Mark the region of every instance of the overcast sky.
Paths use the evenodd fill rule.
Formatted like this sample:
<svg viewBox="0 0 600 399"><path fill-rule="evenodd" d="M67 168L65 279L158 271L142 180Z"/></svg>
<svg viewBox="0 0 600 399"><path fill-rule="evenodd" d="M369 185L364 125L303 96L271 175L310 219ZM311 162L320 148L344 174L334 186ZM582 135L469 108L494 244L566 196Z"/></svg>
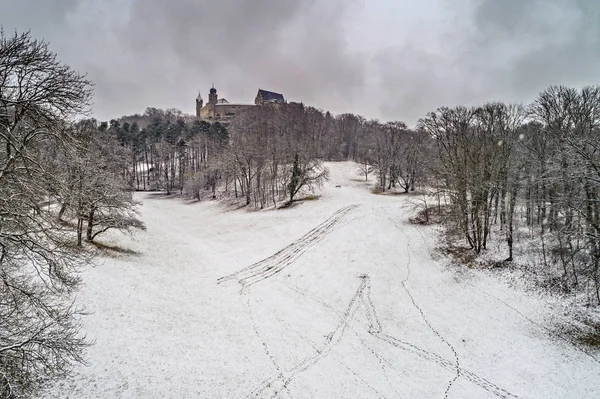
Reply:
<svg viewBox="0 0 600 399"><path fill-rule="evenodd" d="M442 105L475 104L490 100L528 102L550 84L562 84L576 87L600 83L600 0L170 0L0 0L0 21L7 32L30 29L34 37L46 39L62 60L90 77L95 83L95 116L102 120L143 111L147 107L178 108L187 113L194 113L194 101L200 89L205 100L213 81L220 95L232 102L252 102L258 88L281 92L290 101L299 101L338 113L352 112L383 120L402 120L412 125L418 118Z"/></svg>

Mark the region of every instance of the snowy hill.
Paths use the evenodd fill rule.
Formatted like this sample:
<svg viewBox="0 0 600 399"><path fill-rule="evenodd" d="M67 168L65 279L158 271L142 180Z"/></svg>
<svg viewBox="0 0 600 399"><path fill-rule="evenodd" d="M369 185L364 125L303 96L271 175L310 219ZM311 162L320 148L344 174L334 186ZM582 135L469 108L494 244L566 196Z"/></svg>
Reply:
<svg viewBox="0 0 600 399"><path fill-rule="evenodd" d="M111 243L135 252L108 258L83 275L86 285L77 301L93 313L84 319L86 333L97 342L89 351L89 367L78 367L76 376L47 392L44 397L85 398L569 398L600 398L600 354L573 345L550 332L556 316L543 300L510 287L488 275L448 267L442 256L435 256L435 228L407 223L415 211L415 197L373 195L350 163L330 163L331 177L318 200L306 201L288 209L260 211L230 210L217 202L191 203L154 194L137 194L143 202L142 217L148 230L132 239L118 236Z"/></svg>

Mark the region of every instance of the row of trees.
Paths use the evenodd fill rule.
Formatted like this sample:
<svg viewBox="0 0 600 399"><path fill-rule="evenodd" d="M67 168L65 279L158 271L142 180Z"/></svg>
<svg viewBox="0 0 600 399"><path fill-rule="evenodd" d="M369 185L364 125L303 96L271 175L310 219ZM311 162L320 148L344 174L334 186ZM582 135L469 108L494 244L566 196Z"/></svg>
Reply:
<svg viewBox="0 0 600 399"><path fill-rule="evenodd" d="M361 131L360 145L357 151L355 160L359 163L359 168L367 180L370 172L375 172L378 178L378 184L380 191L384 192L394 187L398 186L406 193L413 191L418 184L427 182L427 164L431 151L431 139L421 130L409 129L404 122L388 122L384 124L377 121L369 121L363 124Z"/></svg>
<svg viewBox="0 0 600 399"><path fill-rule="evenodd" d="M173 191L180 191L199 200L207 190L214 199L219 187L224 195L244 198L247 205L253 205L257 208L274 205L284 200L293 201L301 190L321 185L327 177L327 172L321 162L324 152L340 154L343 148L338 152L332 150L333 146L326 132L330 132L338 119L311 107L306 107L301 104L292 104L287 106L273 106L255 107L237 116L228 127L218 122L212 123L187 117L176 110L159 110L151 108L144 114L111 121L105 129L118 139L129 155L130 162L123 170L137 189L145 190L164 189L169 194ZM339 119L350 119L348 115Z"/></svg>
<svg viewBox="0 0 600 399"><path fill-rule="evenodd" d="M328 176L319 156L322 134L326 116L318 110L298 104L289 106L255 107L234 120L231 129L232 133L230 152L226 155L224 167L227 171L226 176L231 176L234 183L234 189L236 196L238 187L236 181L239 181L239 192L245 197L246 203L262 208L286 198L291 202L304 187L311 189L323 183Z"/></svg>
<svg viewBox="0 0 600 399"><path fill-rule="evenodd" d="M26 397L33 394L49 380L65 376L74 362L83 362L82 352L89 343L80 335L79 310L72 303L72 296L78 285L78 269L92 259L92 248L84 244L84 235L88 242L108 229L143 228L143 224L135 217L134 203L123 172L123 149L114 137L92 120L74 121L76 117L88 112L93 85L84 77L58 61L46 43L33 40L28 33L6 36L0 33L0 398Z"/></svg>
<svg viewBox="0 0 600 399"><path fill-rule="evenodd" d="M506 241L509 262L514 258L515 231L525 229L530 234L520 236L531 243L538 243L541 262L546 270L559 272L567 286L576 286L583 282L600 301L600 87L586 87L580 90L555 86L543 91L533 103L527 106L490 103L477 107L440 108L419 121L419 127L436 140L438 157L431 164L431 173L449 196L451 209L450 221L460 232L470 247L478 254L487 248L492 237L493 226L499 226L497 238Z"/></svg>
<svg viewBox="0 0 600 399"><path fill-rule="evenodd" d="M143 115L135 115L111 121L107 128L127 150L131 161L124 170L138 190L166 189L167 193L178 190L200 200L206 190L215 198L219 187L224 195L244 198L247 205L253 204L257 208L274 205L285 199L292 201L300 191L320 185L328 177L321 160L355 160L360 162L364 170L366 180L372 171L377 172L382 192L398 185L407 192L425 177L423 158L431 144L424 133L408 129L403 122L382 123L351 114L333 115L311 107L293 103L288 105L255 107L237 115L227 126L218 122L212 123L189 117L176 110L158 110L150 107Z"/></svg>
<svg viewBox="0 0 600 399"><path fill-rule="evenodd" d="M193 119L174 109L164 110L149 108L144 115L138 115L134 117L125 117L120 120L112 120L108 123L102 123L100 128L113 135L126 150L129 161L123 169L133 186L138 190L148 190L165 189L169 194L174 190L182 190L186 180L194 174L207 167L209 157L220 150L228 141L228 133L224 126L218 123L211 124Z"/></svg>
<svg viewBox="0 0 600 399"><path fill-rule="evenodd" d="M579 90L562 87L550 87L528 106L490 103L474 107L443 107L422 117L415 129L410 129L402 122L380 122L352 114L332 115L301 104L292 104L282 107L256 107L236 117L228 127L195 120L173 110L165 111L149 109L144 116L138 116L123 123L111 122L110 127L131 152L133 167L127 168L138 187L161 187L171 190L179 189L198 199L207 191L215 198L219 188L223 194L244 198L246 204L260 208L276 204L284 199L293 200L303 188L321 184L328 177L321 160L355 160L366 180L374 172L380 192L397 187L406 193L425 183L450 200L448 223L459 231L467 244L477 255L487 249L493 239L506 241L507 261L515 259L514 243L517 237L528 237L529 244L540 243L539 254L545 268L552 273L560 273L566 285L575 286L582 282L593 287L596 297L600 301L598 226L598 147L598 116L599 88L589 87Z"/></svg>

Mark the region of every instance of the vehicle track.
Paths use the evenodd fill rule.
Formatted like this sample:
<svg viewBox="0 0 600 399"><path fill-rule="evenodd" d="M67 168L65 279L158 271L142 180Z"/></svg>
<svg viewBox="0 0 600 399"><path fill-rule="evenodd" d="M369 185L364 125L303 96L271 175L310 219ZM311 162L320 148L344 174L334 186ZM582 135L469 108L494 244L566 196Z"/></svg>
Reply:
<svg viewBox="0 0 600 399"><path fill-rule="evenodd" d="M588 356L593 361L598 364L600 364L600 359L583 346L576 343L567 336L552 330L552 329L534 320L526 315L518 309L505 301L486 291L480 288L474 284L466 280L467 285L497 301L511 310L532 324L546 331L549 335L549 336L563 341L569 345L573 346L577 350ZM415 229L424 241L430 241L431 244L430 238L424 235L421 229ZM396 221L394 221L395 226L400 229Z"/></svg>
<svg viewBox="0 0 600 399"><path fill-rule="evenodd" d="M265 380L247 396L248 398L265 397L275 398L282 390L286 388L295 375L306 370L315 364L335 347L339 342L343 336L345 331L359 306L359 299L368 282L368 276L362 276L360 284L345 311L334 330L328 334L324 342L317 347L315 353L302 360L289 370L283 373L280 373Z"/></svg>
<svg viewBox="0 0 600 399"><path fill-rule="evenodd" d="M400 282L409 297L413 305L419 312L424 322L435 335L452 351L455 362L455 375L453 379L449 381L444 393L444 399L448 398L452 386L461 375L461 369L458 355L454 347L441 335L437 329L433 327L433 326L425 315L422 309L416 302L412 294L406 284L410 277L411 271L410 237L406 233L404 229L400 229L407 239L406 249L407 257L407 276ZM399 228L396 223L395 224L397 228Z"/></svg>
<svg viewBox="0 0 600 399"><path fill-rule="evenodd" d="M281 374L282 372L281 368L273 355L270 350L266 340L259 332L250 301L250 294L246 294L246 302L253 327L255 334L261 342L265 352L271 361L278 373ZM291 392L286 388L286 392L291 396Z"/></svg>
<svg viewBox="0 0 600 399"><path fill-rule="evenodd" d="M399 349L408 351L422 358L435 363L442 367L450 371L456 371L456 363L449 361L434 353L421 349L414 345L383 333L378 334L374 334L374 336L391 345ZM483 378L467 370L460 368L461 376L478 386L500 398L506 399L510 398L514 399L519 397Z"/></svg>
<svg viewBox="0 0 600 399"><path fill-rule="evenodd" d="M217 284L221 284L228 281L236 279L244 288L246 288L265 280L279 273L296 260L305 252L333 232L335 227L341 223L347 215L360 205L351 205L340 209L333 214L326 220L311 230L299 239L272 255L260 261L231 274L221 277L217 280Z"/></svg>
<svg viewBox="0 0 600 399"><path fill-rule="evenodd" d="M397 348L407 351L436 364L445 369L456 373L458 371L460 376L490 393L502 399L517 399L518 396L502 388L488 380L472 372L461 367L457 370L456 360L450 361L433 352L422 349L415 345L398 339L383 332L382 326L377 317L374 306L370 297L370 280L368 276L360 276L366 281L366 285L360 291L361 300L367 311L367 318L370 324L368 328L368 333L372 336ZM342 312L321 299L290 285L286 284L289 288L310 299L327 307L336 313L341 314L343 318L347 312ZM358 335L358 332L348 325L348 328ZM386 361L390 367L395 371L389 362ZM366 345L371 350L373 350L370 346ZM445 394L449 391L447 387Z"/></svg>
<svg viewBox="0 0 600 399"><path fill-rule="evenodd" d="M318 349L318 345L311 339L307 337L295 328L281 318L276 312L272 310L267 308L267 309L275 318L282 326L284 326L286 331L291 331L293 332L304 341L308 343L316 352ZM379 397L384 398L385 396L380 392L363 379L354 371L348 366L334 356L331 358L342 367L346 369L351 375L370 389ZM361 337L357 335L357 336L364 344L364 341Z"/></svg>
<svg viewBox="0 0 600 399"><path fill-rule="evenodd" d="M391 363L377 353L365 340L350 324L348 327L360 341L363 346L367 349L378 359L385 377L388 383L398 396L400 395L389 379L386 372L386 368L393 370L398 377L403 378L403 376L395 369ZM333 312L339 315L343 315L344 312L335 308L323 300L309 293L290 283L286 283L285 286L289 289L308 299L316 302L331 310ZM367 315L368 320L370 320L371 315ZM368 296L368 302L372 304ZM387 367L383 364L387 364ZM370 283L369 288L370 290ZM364 305L364 298L363 303Z"/></svg>

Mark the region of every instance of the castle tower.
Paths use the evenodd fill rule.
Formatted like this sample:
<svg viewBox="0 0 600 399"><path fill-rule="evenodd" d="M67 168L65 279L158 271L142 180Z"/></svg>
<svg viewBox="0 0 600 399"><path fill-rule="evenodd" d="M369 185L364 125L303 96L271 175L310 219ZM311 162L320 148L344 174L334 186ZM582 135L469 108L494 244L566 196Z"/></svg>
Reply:
<svg viewBox="0 0 600 399"><path fill-rule="evenodd" d="M218 91L214 88L214 84L210 90L208 104L213 104L213 105L217 104L218 97L217 92Z"/></svg>
<svg viewBox="0 0 600 399"><path fill-rule="evenodd" d="M200 117L201 110L203 106L203 100L201 94L201 92L200 91L196 99L196 115L199 119Z"/></svg>

